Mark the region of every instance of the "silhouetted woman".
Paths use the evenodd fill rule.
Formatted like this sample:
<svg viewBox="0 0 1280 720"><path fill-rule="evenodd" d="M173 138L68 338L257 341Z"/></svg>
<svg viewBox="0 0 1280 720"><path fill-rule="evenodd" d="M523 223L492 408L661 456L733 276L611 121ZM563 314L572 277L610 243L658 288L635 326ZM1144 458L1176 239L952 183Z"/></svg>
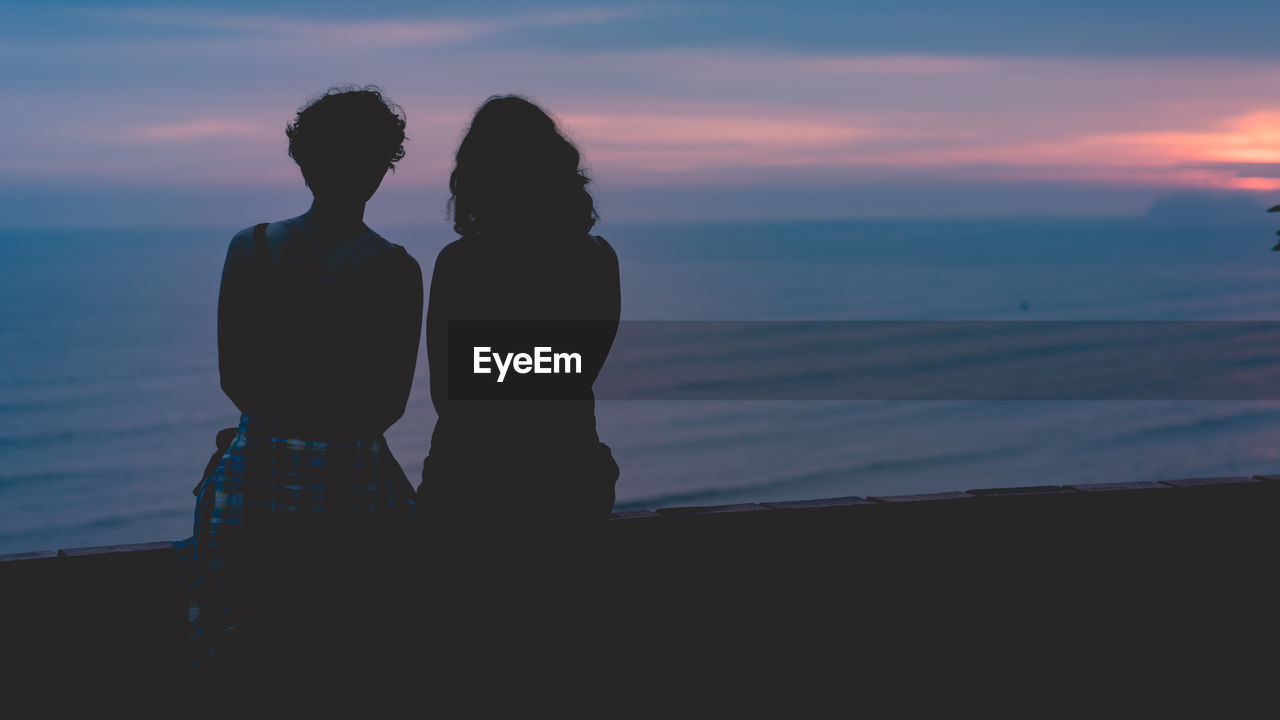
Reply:
<svg viewBox="0 0 1280 720"><path fill-rule="evenodd" d="M427 532L472 534L467 542L511 532L568 530L605 520L612 507L618 470L608 447L597 438L592 385L612 345L621 308L617 254L603 238L589 234L597 218L578 150L559 131L554 121L535 104L516 96L491 97L475 115L457 153L450 181L453 227L461 237L439 252L432 277L426 327L432 401L438 414L419 492L420 523ZM471 338L495 349L534 351L531 345L569 344L582 355L581 373L559 376L510 373L502 386L491 384L496 375L470 376L471 342L449 353L450 321L496 321ZM480 381L497 394L486 400L459 399L454 383ZM509 387L511 394L532 390L534 395L502 395Z"/></svg>
<svg viewBox="0 0 1280 720"><path fill-rule="evenodd" d="M287 129L290 151L315 199L301 216L242 230L231 241L223 271L218 308L218 350L222 389L242 413L235 439L199 490L195 517L193 594L189 614L196 665L244 666L249 657L269 667L281 646L320 648L333 645L328 622L358 606L356 594L375 591L349 576L409 526L414 508L413 491L382 435L403 414L413 377L422 319L423 290L420 266L401 246L388 242L363 223L364 205L403 154L405 120L400 109L371 87L334 89L301 110Z"/></svg>

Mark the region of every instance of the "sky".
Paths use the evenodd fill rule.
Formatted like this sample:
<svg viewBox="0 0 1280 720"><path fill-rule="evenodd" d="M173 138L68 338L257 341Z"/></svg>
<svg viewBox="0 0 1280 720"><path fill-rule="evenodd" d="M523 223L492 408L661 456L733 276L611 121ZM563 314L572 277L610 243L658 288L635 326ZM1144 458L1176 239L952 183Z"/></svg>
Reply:
<svg viewBox="0 0 1280 720"><path fill-rule="evenodd" d="M583 151L605 221L1141 214L1157 200L1178 193L1239 193L1272 205L1280 194L1280 2L1034 2L915 0L840 2L393 2L227 2L211 3L0 3L0 226L239 225L301 213L310 198L287 151L283 128L300 106L334 84L378 84L408 116L407 155L370 205L371 216L400 225L442 222L452 154L474 109L492 94L521 93L546 107Z"/></svg>

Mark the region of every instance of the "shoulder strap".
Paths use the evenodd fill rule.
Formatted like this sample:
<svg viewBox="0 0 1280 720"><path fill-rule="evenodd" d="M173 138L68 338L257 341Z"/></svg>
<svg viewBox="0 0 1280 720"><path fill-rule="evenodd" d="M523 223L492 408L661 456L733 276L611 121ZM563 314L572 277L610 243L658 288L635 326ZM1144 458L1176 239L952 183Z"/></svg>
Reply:
<svg viewBox="0 0 1280 720"><path fill-rule="evenodd" d="M266 236L266 230L269 223L260 223L254 227L254 233L253 237L255 248L255 259L260 269L269 273L271 266L271 259Z"/></svg>

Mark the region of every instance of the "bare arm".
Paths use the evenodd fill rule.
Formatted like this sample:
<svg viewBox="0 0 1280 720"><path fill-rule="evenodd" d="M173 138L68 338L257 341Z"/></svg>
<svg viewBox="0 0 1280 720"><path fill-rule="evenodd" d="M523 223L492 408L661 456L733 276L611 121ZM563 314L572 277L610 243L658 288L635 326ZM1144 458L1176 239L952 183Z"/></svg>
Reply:
<svg viewBox="0 0 1280 720"><path fill-rule="evenodd" d="M253 253L252 230L246 230L237 234L230 243L224 265L219 293L217 321L218 355L220 377L222 390L242 412L247 412L246 406L261 396L260 373L254 373L254 349L259 348L260 332L255 311L256 300L255 272L252 265Z"/></svg>
<svg viewBox="0 0 1280 720"><path fill-rule="evenodd" d="M446 246L437 257L434 265L426 314L426 340L432 402L438 415L443 416L448 394L447 384L448 372L447 356L448 352L447 325L452 312L451 266L451 254Z"/></svg>
<svg viewBox="0 0 1280 720"><path fill-rule="evenodd" d="M398 249L394 254L394 268L389 279L384 327L378 334L384 345L378 350L383 360L388 393L385 406L379 408L378 424L383 432L403 416L411 392L423 322L423 286L420 265L406 252Z"/></svg>
<svg viewBox="0 0 1280 720"><path fill-rule="evenodd" d="M599 363L595 366L601 369L616 338L621 307L620 274L618 260L615 251L602 237L596 236L596 241L607 251L608 257L605 270L602 275L602 287L601 294L602 302L599 318L611 324L608 331L601 334L599 351Z"/></svg>

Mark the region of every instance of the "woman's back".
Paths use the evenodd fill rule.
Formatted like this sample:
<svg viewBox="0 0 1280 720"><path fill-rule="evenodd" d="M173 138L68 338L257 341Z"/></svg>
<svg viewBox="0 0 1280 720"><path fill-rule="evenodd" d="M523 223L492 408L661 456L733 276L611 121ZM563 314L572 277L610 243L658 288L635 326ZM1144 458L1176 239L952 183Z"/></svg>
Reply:
<svg viewBox="0 0 1280 720"><path fill-rule="evenodd" d="M602 237L587 235L577 238L547 237L531 232L523 237L487 240L477 237L459 239L445 247L438 258L435 279L446 283L450 295L440 298L473 319L546 320L617 320L619 304L618 256ZM433 300L438 288L433 283Z"/></svg>
<svg viewBox="0 0 1280 720"><path fill-rule="evenodd" d="M508 498L514 485L522 490L551 492L579 474L599 474L602 463L611 485L617 470L596 435L593 397L591 387L604 362L616 331L621 304L616 253L602 237L585 236L564 241L526 237L508 242L464 238L446 247L437 258L427 316L427 338L433 402L439 415L423 484L429 493L435 483L463 483L485 485L485 495L502 485ZM471 373L470 366L454 370L447 363L449 340L449 321L483 321L485 337L495 347L519 346L523 338L541 338L554 345L556 337L569 339L582 356L580 372L557 384L555 396L546 399L450 400L450 372Z"/></svg>
<svg viewBox="0 0 1280 720"><path fill-rule="evenodd" d="M219 313L219 358L223 389L244 414L274 419L301 436L346 436L359 433L381 433L403 414L413 376L422 307L421 273L417 262L402 249L367 229L327 237L311 230L304 219L296 218L267 226L264 247L260 247L251 230L241 232L231 242L224 271Z"/></svg>
<svg viewBox="0 0 1280 720"><path fill-rule="evenodd" d="M300 110L286 130L290 149L315 200L300 217L239 232L227 250L218 305L218 351L222 387L241 412L239 427L198 488L192 539L180 543L182 566L189 582L188 615L193 666L200 668L226 667L241 679L278 674L283 670L326 672L369 665L365 638L382 637L374 619L396 616L383 607L395 594L377 586L393 577L370 563L387 559L402 542L414 515L413 489L386 444L383 432L402 415L410 390L421 328L422 284L419 266L403 249L385 241L364 224L365 205L403 153L405 120L398 107L371 88L335 88ZM341 649L352 641L366 651L346 653Z"/></svg>

